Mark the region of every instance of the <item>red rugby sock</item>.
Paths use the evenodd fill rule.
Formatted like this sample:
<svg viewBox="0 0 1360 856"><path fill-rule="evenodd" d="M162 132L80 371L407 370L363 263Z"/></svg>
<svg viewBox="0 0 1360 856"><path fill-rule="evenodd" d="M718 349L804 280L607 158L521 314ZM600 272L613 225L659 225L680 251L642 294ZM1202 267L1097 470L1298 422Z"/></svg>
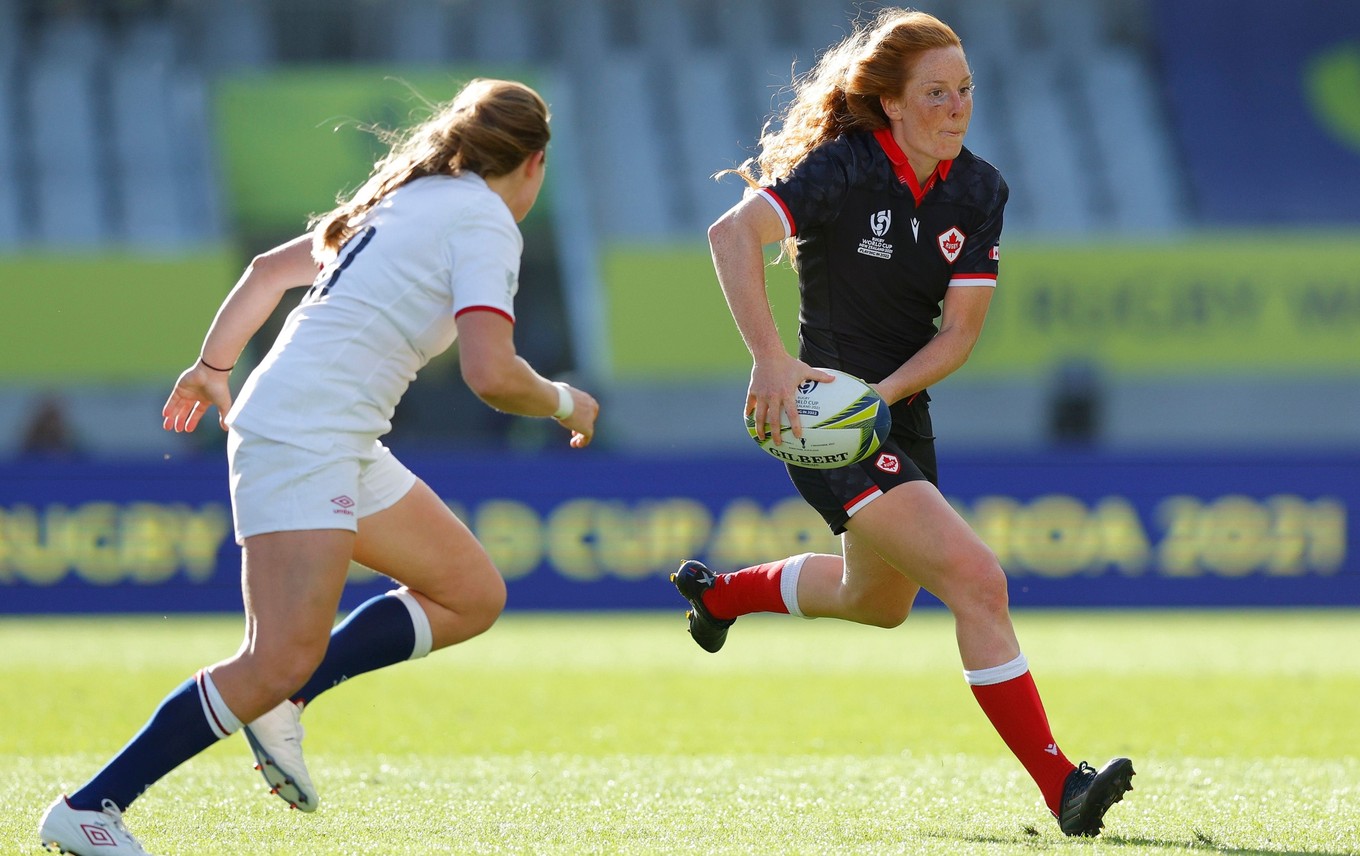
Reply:
<svg viewBox="0 0 1360 856"><path fill-rule="evenodd" d="M758 612L789 613L781 591L781 576L788 558L744 569L731 573L718 575L715 585L703 594L704 605L715 618L730 619L743 615Z"/></svg>
<svg viewBox="0 0 1360 856"><path fill-rule="evenodd" d="M973 694L998 733L1037 784L1049 809L1057 815L1066 778L1074 767L1058 747L1052 734L1043 705L1030 672L1026 670L1021 676L997 683L971 685Z"/></svg>

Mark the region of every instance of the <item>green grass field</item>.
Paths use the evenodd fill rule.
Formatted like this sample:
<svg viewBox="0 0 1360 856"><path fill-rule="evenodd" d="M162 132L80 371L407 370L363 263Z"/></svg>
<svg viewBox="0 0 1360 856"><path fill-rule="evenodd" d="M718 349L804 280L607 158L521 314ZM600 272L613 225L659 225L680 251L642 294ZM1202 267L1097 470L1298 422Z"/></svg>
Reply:
<svg viewBox="0 0 1360 856"><path fill-rule="evenodd" d="M668 615L507 615L488 635L424 660L358 678L322 698L307 714L309 764L323 796L320 811L307 816L266 795L242 737L226 740L165 778L128 812L129 826L155 854L665 854L1360 853L1360 615L1355 612L1025 612L1015 618L1059 740L1068 756L1096 763L1127 753L1136 764L1135 791L1112 810L1100 839L1063 838L1028 778L990 729L962 679L947 614L921 611L896 631L764 616L742 619L722 654L708 656L688 641L679 611ZM0 853L38 853L36 825L48 801L85 781L142 723L164 694L199 666L235 650L239 618L0 619L0 787L9 797L0 821Z"/></svg>

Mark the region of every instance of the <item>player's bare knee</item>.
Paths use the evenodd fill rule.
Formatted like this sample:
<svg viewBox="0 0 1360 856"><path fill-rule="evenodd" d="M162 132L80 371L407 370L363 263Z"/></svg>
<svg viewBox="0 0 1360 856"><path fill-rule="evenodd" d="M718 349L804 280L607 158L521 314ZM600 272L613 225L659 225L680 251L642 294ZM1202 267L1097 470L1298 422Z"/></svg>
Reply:
<svg viewBox="0 0 1360 856"><path fill-rule="evenodd" d="M279 682L285 684L296 682L295 686L285 692L290 692L305 683L320 665L324 658L330 642L329 632L317 636L299 633L277 640L274 644L261 648L261 657L265 664L264 671L276 675Z"/></svg>
<svg viewBox="0 0 1360 856"><path fill-rule="evenodd" d="M867 623L873 626L889 629L895 628L903 624L909 615L911 607L911 603L900 603L889 600L880 600L873 608L874 610Z"/></svg>
<svg viewBox="0 0 1360 856"><path fill-rule="evenodd" d="M868 591L854 593L852 602L848 605L857 622L865 625L890 629L900 626L909 615L912 604L911 600L886 595L880 591Z"/></svg>
<svg viewBox="0 0 1360 856"><path fill-rule="evenodd" d="M507 589L504 580L494 568L490 568L488 573L479 575L472 579L463 578L458 584L451 584L437 596L428 592L423 594L444 610L450 623L449 628L458 641L483 633L492 626L503 611L507 601Z"/></svg>
<svg viewBox="0 0 1360 856"><path fill-rule="evenodd" d="M491 627L502 613L507 601L507 588L502 578L497 574L493 580L478 589L465 609L465 614L473 623L476 633L484 632Z"/></svg>
<svg viewBox="0 0 1360 856"><path fill-rule="evenodd" d="M899 612L894 612L880 611L879 613L869 616L867 621L860 622L870 626L888 629L892 629L898 627L904 623L907 617L907 610Z"/></svg>
<svg viewBox="0 0 1360 856"><path fill-rule="evenodd" d="M312 657L301 654L297 657L288 657L274 658L258 664L252 679L259 695L275 703L289 697L305 684L320 663L321 657Z"/></svg>
<svg viewBox="0 0 1360 856"><path fill-rule="evenodd" d="M948 574L943 577L933 592L954 614L988 614L1000 616L1008 614L1008 593L1006 577L995 555L988 549L983 548L955 557Z"/></svg>
<svg viewBox="0 0 1360 856"><path fill-rule="evenodd" d="M1008 585L1006 576L996 559L989 552L988 556L968 569L968 598L973 610L1001 617L1009 614Z"/></svg>

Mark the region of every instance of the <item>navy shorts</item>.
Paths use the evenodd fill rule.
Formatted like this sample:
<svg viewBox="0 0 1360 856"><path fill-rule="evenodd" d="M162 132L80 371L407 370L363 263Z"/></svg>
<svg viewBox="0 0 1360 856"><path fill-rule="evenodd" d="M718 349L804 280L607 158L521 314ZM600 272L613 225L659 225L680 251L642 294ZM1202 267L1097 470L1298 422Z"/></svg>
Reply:
<svg viewBox="0 0 1360 856"><path fill-rule="evenodd" d="M933 437L914 437L895 434L888 438L876 453L863 461L844 467L822 470L786 465L791 480L802 497L822 516L835 535L842 534L850 517L866 505L892 488L908 482L925 480L938 486L937 466Z"/></svg>

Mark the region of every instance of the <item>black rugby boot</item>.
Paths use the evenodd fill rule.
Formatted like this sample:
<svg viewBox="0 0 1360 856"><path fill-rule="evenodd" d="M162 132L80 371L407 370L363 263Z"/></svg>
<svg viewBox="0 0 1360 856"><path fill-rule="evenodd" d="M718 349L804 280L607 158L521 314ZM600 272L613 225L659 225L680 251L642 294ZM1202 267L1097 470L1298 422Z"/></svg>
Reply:
<svg viewBox="0 0 1360 856"><path fill-rule="evenodd" d="M687 559L670 578L679 592L689 603L691 607L687 614L689 633L697 644L707 652L716 653L723 647L729 628L735 623L735 619L724 620L716 618L709 613L702 600L703 593L712 588L716 581L716 575L700 562Z"/></svg>
<svg viewBox="0 0 1360 856"><path fill-rule="evenodd" d="M1121 757L1110 760L1099 772L1084 761L1069 775L1064 785L1059 821L1062 832L1069 836L1097 837L1103 827L1103 817L1113 804L1122 800L1125 793L1132 790L1131 778L1135 775L1131 759Z"/></svg>

